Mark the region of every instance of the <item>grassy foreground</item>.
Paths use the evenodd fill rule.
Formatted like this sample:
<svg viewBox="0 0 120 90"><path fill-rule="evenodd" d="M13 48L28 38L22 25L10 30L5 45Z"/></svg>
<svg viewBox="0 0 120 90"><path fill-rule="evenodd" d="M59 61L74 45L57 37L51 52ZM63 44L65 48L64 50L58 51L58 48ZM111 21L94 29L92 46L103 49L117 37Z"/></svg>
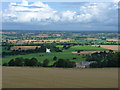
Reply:
<svg viewBox="0 0 120 90"><path fill-rule="evenodd" d="M72 69L65 68L67 69L59 68L39 68L21 67L3 67L3 84L3 88L117 88L118 86L118 69L116 68L106 68L84 69L80 69L70 68Z"/></svg>

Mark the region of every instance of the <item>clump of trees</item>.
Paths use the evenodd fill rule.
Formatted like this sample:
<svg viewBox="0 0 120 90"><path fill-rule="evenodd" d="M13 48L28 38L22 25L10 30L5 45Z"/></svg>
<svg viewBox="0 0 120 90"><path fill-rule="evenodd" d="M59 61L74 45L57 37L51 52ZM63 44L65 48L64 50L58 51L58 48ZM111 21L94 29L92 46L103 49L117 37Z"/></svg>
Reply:
<svg viewBox="0 0 120 90"><path fill-rule="evenodd" d="M85 60L90 61L96 61L96 63L93 63L89 66L95 68L108 67L120 67L119 56L120 56L120 52L118 52L114 53L114 52L110 50L108 53L104 51L105 52L95 53L92 54L86 57L88 58Z"/></svg>
<svg viewBox="0 0 120 90"><path fill-rule="evenodd" d="M20 57L19 58L11 59L8 63L4 63L3 66L24 66L37 67L56 67L69 68L75 67L76 63L75 65L75 62L69 60L59 59L55 61L53 65L49 65L50 61L47 59L44 60L43 63L39 62L36 58L27 59L29 58L22 59L24 58Z"/></svg>
<svg viewBox="0 0 120 90"><path fill-rule="evenodd" d="M75 62L68 60L60 59L54 63L53 66L54 67L60 67L67 68L71 68L76 66Z"/></svg>
<svg viewBox="0 0 120 90"><path fill-rule="evenodd" d="M38 61L36 58L27 59L29 58L24 59L21 57L19 58L12 59L7 63L9 64L3 64L4 67L5 65L12 66L41 66L43 65L39 62Z"/></svg>

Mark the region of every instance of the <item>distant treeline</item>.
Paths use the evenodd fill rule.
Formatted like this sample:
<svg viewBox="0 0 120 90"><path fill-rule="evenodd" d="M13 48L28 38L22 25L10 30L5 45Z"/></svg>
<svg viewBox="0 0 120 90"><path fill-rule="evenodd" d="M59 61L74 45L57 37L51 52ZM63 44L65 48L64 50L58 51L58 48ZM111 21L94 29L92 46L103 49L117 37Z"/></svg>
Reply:
<svg viewBox="0 0 120 90"><path fill-rule="evenodd" d="M38 43L40 44L36 43L37 44L33 43L24 43L17 45L19 44L7 43L3 43L2 41L2 46L37 46L49 44L56 45L93 45L97 44L102 45L118 45L119 43L115 41L107 41L107 44L106 41L97 43L96 44L94 40L90 40L92 41L87 41L83 43L82 41L80 42L75 42L77 41L73 42L58 42L60 43L55 42L55 41L51 43L46 43L48 42L44 43ZM75 39L78 40L79 40L79 39ZM80 39L80 40L81 40L82 39Z"/></svg>
<svg viewBox="0 0 120 90"><path fill-rule="evenodd" d="M34 53L46 52L46 48L48 48L53 52L62 52L59 48L59 47L54 46L56 45L52 45L42 44L40 48L36 47L35 49L23 50L22 51L20 47L18 50L14 50L10 52L2 52L2 56L5 57L3 56L16 55L23 55L27 54ZM11 50L9 49L13 46L8 46L7 50Z"/></svg>
<svg viewBox="0 0 120 90"><path fill-rule="evenodd" d="M40 44L35 46L42 46L40 47L41 48L37 47L34 49L23 50L20 48L17 50L10 50L11 46L12 48L13 46L14 45L3 46L6 47L6 50L9 50L12 52L2 52L2 57L13 55L22 55L34 53L39 53L46 52L46 48L49 48L51 52L62 52L62 50L67 49L68 49L72 46L75 46L71 44L64 44L62 49L58 48L60 47L55 47L58 45L54 44ZM27 45L26 44L26 46L27 46Z"/></svg>

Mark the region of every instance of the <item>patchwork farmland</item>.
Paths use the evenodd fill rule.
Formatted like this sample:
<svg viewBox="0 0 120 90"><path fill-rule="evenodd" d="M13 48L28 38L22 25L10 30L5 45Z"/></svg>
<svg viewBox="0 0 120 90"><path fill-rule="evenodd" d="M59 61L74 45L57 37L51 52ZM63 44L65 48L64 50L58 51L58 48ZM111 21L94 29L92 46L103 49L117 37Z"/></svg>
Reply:
<svg viewBox="0 0 120 90"><path fill-rule="evenodd" d="M46 31L41 32L37 31L26 31L22 32L18 31L15 31L15 33L8 33L8 30L7 33L3 32L2 49L2 61L3 69L2 67L3 73L3 88L87 88L117 88L118 86L117 62L119 53L117 50L118 50L118 42L114 40L115 41L111 41L107 39L113 39L112 35L113 36L117 39L117 35L118 34L109 32L107 34L103 32L102 33L96 32L91 33L87 32L50 32ZM87 67L83 64L87 62L88 64L89 62L93 62L93 64L89 64L89 67ZM75 66L80 63L82 62L84 63L79 67ZM45 51L49 48L50 52ZM84 66L84 69L80 69L83 68Z"/></svg>
<svg viewBox="0 0 120 90"><path fill-rule="evenodd" d="M106 49L99 47L90 46L86 46L76 45L78 46L73 46L68 49L63 51L64 52L58 52L44 53L38 53L23 55L18 55L12 56L4 57L2 61L3 61L3 63L9 62L11 59L14 59L18 57L28 58L32 58L32 57L36 58L41 62L43 62L43 60L48 59L50 60L50 64L53 64L54 62L53 57L56 56L59 60L60 58L67 59L68 59L76 62L85 61L85 58L81 55L76 55L71 52L74 52L80 50L84 50L81 52L85 51L83 52L87 51L86 52L88 51L89 52L93 51L91 52L96 51L94 52L101 51L105 51L103 50L107 51L110 49ZM20 48L25 50L26 49L31 49L31 47L34 48L37 46L15 46L10 48L12 49L10 50L19 49ZM60 45L56 47L64 47L62 45L60 46ZM75 59L73 60L73 58L77 58Z"/></svg>
<svg viewBox="0 0 120 90"><path fill-rule="evenodd" d="M118 79L118 70L120 66L119 61L120 52L119 49L120 42L119 38L120 34L118 32L118 11L120 11L120 3L118 4L118 0L110 0L114 2L106 3L100 1L98 2L83 2L76 2L72 1L72 2L67 1L52 2L48 2L45 0L18 0L20 1L15 0L4 2L4 0L0 3L1 7L0 14L2 20L1 23L1 30L0 32L1 36L1 40L0 45L1 43L0 53L1 59L0 66L2 66L2 78L0 78L0 83L2 80L2 85L3 90L10 89L28 89L32 88L39 89L58 88L65 89L69 88L74 89L74 88L79 89L85 88L86 89L99 89L97 88L104 89L117 89L119 86Z"/></svg>

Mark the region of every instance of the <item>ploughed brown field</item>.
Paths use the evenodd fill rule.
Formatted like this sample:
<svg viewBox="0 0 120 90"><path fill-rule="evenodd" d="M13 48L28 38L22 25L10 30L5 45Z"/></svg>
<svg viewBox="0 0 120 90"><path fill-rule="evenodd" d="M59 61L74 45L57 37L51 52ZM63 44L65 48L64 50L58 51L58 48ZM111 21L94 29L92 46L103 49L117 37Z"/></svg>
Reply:
<svg viewBox="0 0 120 90"><path fill-rule="evenodd" d="M83 69L79 69L73 68L69 69L57 68L42 68L18 67L3 67L3 83L2 81L3 88L117 88L118 86L118 69L116 68L105 68Z"/></svg>
<svg viewBox="0 0 120 90"><path fill-rule="evenodd" d="M120 47L117 45L100 45L101 46L100 47L113 50L119 51L117 50L120 49ZM94 46L99 46L99 45L91 45Z"/></svg>

